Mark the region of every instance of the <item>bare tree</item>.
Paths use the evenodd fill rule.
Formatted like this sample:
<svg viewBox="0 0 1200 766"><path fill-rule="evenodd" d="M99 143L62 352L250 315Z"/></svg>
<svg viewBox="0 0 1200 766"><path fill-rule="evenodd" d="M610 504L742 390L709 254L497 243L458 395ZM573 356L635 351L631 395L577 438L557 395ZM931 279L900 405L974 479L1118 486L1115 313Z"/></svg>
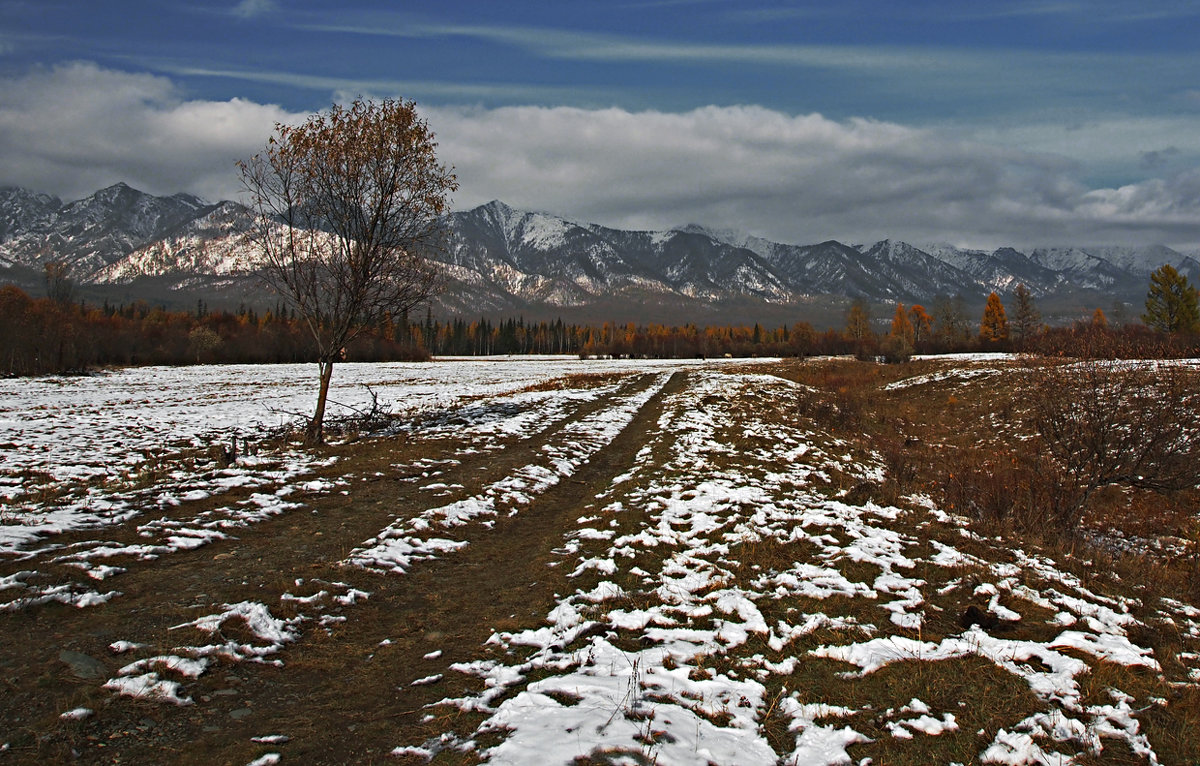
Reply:
<svg viewBox="0 0 1200 766"><path fill-rule="evenodd" d="M1021 282L1014 290L1015 309L1014 316L1011 326L1011 334L1019 345L1024 345L1041 329L1041 316L1034 303L1031 291Z"/></svg>
<svg viewBox="0 0 1200 766"><path fill-rule="evenodd" d="M418 116L413 102L386 100L380 103L357 100L347 108L335 104L328 112L315 114L300 126L278 125L264 152L238 165L258 220L252 236L264 259L263 277L305 321L317 344L320 379L316 408L305 435L309 443L322 443L324 412L334 363L342 359L348 342L386 316L398 316L428 299L438 288L437 273L425 257L444 246L442 218L448 207L448 194L458 188L453 172L437 161L435 136Z"/></svg>
<svg viewBox="0 0 1200 766"><path fill-rule="evenodd" d="M66 264L60 261L53 261L45 264L44 269L44 278L47 296L58 305L64 307L73 303L75 296L75 286L69 275L69 270Z"/></svg>
<svg viewBox="0 0 1200 766"><path fill-rule="evenodd" d="M935 334L940 345L947 349L956 349L966 346L970 338L970 331L966 313L966 302L962 295L956 295L952 298L938 294L933 301L933 316L935 323Z"/></svg>

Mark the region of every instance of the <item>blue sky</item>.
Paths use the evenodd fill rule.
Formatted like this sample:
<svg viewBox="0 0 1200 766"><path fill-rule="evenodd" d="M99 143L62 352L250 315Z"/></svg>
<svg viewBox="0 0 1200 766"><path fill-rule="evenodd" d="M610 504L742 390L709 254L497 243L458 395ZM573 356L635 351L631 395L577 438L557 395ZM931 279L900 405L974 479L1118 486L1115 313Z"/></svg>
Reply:
<svg viewBox="0 0 1200 766"><path fill-rule="evenodd" d="M414 98L441 140L442 156L460 175L459 208L498 198L511 204L619 226L660 227L695 221L789 241L903 239L977 245L1119 243L1200 247L1200 5L1189 2L896 2L892 0L829 3L704 0L614 0L610 2L323 2L276 0L230 2L0 0L0 184L19 184L71 198L120 179L158 194L186 190L214 198L237 193L233 161L261 149L273 126L356 96Z"/></svg>

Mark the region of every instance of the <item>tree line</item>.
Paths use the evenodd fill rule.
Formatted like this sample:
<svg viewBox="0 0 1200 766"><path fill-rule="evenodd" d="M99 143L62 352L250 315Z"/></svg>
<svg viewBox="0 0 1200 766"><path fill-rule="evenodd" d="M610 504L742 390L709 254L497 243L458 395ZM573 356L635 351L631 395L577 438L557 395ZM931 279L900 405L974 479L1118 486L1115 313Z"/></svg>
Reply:
<svg viewBox="0 0 1200 766"><path fill-rule="evenodd" d="M1101 308L1097 308L1089 318L1064 327L1045 327L1028 288L1021 283L1014 289L1012 319L997 292L990 293L975 333L967 317L963 298L935 297L932 313L920 305L897 304L887 334L874 333L867 303L857 300L848 311L845 334L854 343L854 353L860 358L879 358L892 362L905 361L915 353L970 351L1017 351L1049 356L1128 358L1164 358L1200 355L1200 293L1173 267L1165 264L1152 274L1141 322L1112 326Z"/></svg>
<svg viewBox="0 0 1200 766"><path fill-rule="evenodd" d="M236 311L210 309L201 300L194 311L172 311L140 301L129 304L93 306L74 301L69 291L51 292L55 297L33 298L14 285L0 288L0 375L19 376L72 373L108 366L315 362L322 356L306 318L281 303L263 312L243 306ZM850 353L853 345L844 333L832 329L820 332L804 321L789 327L668 325L607 322L597 326L551 321L528 321L521 317L500 320L453 318L444 321L427 311L422 319L385 314L338 351L341 361L402 361L427 359L430 355L479 356L510 354L565 354L585 356L691 357L734 356L788 356Z"/></svg>
<svg viewBox="0 0 1200 766"><path fill-rule="evenodd" d="M131 304L94 306L49 298L33 298L11 284L0 289L0 375L23 376L80 372L97 367L148 365L181 365L199 363L271 363L315 361L317 352L312 336L301 318L279 307L260 314L252 309L210 311L200 302L195 312L166 310L140 301ZM420 346L378 329L354 340L345 350L346 359L361 361L390 361L426 358L427 354Z"/></svg>
<svg viewBox="0 0 1200 766"><path fill-rule="evenodd" d="M608 322L594 326L554 320L435 318L428 309L421 319L385 315L339 352L346 361L397 361L426 359L431 355L480 356L507 354L557 354L670 358L841 355L902 361L915 353L940 353L982 350L1031 352L1046 355L1126 357L1200 356L1200 320L1195 289L1169 265L1152 279L1142 323L1111 325L1100 308L1089 319L1063 327L1045 327L1029 291L1020 285L1013 293L1011 312L993 292L978 322L971 321L963 298L937 297L929 306L896 304L888 332L878 332L867 302L857 301L848 309L845 328L819 330L806 321L780 327L639 324ZM34 299L13 285L0 288L0 374L15 376L69 373L98 367L161 364L314 362L320 356L306 319L281 304L263 312L245 306L235 311L211 310L201 301L194 311L170 311L144 303L92 306L75 302L69 289L48 290L50 297Z"/></svg>

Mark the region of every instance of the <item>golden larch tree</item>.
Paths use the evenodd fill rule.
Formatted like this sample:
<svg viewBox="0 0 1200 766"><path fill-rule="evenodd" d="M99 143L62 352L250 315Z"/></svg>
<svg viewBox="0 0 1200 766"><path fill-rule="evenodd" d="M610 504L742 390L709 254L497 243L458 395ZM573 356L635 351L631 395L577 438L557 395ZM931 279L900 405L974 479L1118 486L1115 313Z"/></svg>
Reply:
<svg viewBox="0 0 1200 766"><path fill-rule="evenodd" d="M1004 343L1008 340L1009 334L1008 324L1005 309L997 293L993 292L989 294L981 321L980 332L980 339L984 344L996 345Z"/></svg>
<svg viewBox="0 0 1200 766"><path fill-rule="evenodd" d="M915 304L908 309L908 317L913 330L913 343L914 347L930 338L932 331L932 327L933 319L922 305Z"/></svg>
<svg viewBox="0 0 1200 766"><path fill-rule="evenodd" d="M896 309L891 326L890 334L895 337L899 338L906 342L911 349L915 344L915 330L913 325L903 303L898 303Z"/></svg>

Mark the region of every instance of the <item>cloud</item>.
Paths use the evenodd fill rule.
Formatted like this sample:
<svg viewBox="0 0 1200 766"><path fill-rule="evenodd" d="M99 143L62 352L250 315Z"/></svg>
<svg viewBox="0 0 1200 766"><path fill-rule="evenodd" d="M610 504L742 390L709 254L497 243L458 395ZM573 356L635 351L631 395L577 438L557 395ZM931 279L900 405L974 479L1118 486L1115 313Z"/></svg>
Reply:
<svg viewBox="0 0 1200 766"><path fill-rule="evenodd" d="M121 180L152 193L168 194L186 190L214 199L231 196L239 189L234 163L262 149L275 124L303 118L280 108L239 99L224 101L185 100L168 78L103 69L91 63L73 63L0 80L0 184L24 186L74 199Z"/></svg>
<svg viewBox="0 0 1200 766"><path fill-rule="evenodd" d="M491 83L471 83L450 81L378 79L317 75L298 72L261 69L244 69L181 65L166 61L135 57L139 63L174 76L189 77L219 78L294 88L325 93L365 97L374 93L404 95L411 98L449 100L465 102L508 100L538 101L548 99L564 99L579 95L582 89L578 87ZM593 88L589 92L598 97L613 97L616 92Z"/></svg>
<svg viewBox="0 0 1200 766"><path fill-rule="evenodd" d="M811 243L831 238L860 243L891 236L917 242L943 240L982 246L1044 244L1200 244L1200 170L1172 153L1173 175L1100 188L1084 183L1086 166L1056 153L1036 151L976 135L861 118L834 121L819 114L792 115L758 106L708 107L682 112L519 106L496 108L446 106L420 109L439 138L439 158L455 167L461 183L454 205L462 209L498 198L516 206L619 227L662 228L694 221L796 243ZM85 62L0 79L0 184L20 185L73 200L119 180L160 195L186 190L215 200L235 196L240 188L234 162L261 150L277 122L296 122L307 116L241 99L218 101L186 99L169 78L109 70ZM1177 143L1161 141L1142 148L1158 152Z"/></svg>
<svg viewBox="0 0 1200 766"><path fill-rule="evenodd" d="M717 227L730 227L789 242L809 243L831 238L857 242L892 237L917 241L946 240L975 245L1070 243L1200 243L1200 202L1194 176L1158 179L1114 189L1090 189L1078 179L1081 167L1064 157L981 142L935 130L864 119L834 121L817 114L793 116L759 107L707 107L683 113L532 107L425 110L441 144L441 156L455 165L461 182L457 205L465 208L497 197L511 204L620 227L659 228L694 221Z"/></svg>
<svg viewBox="0 0 1200 766"><path fill-rule="evenodd" d="M1161 163L1200 162L1200 116L1182 114L1168 115L1127 116L1113 114L1106 117L1071 123L1064 121L1028 121L1022 124L978 127L972 130L971 135L980 142L1020 147L1026 150L1072 157L1093 170L1106 167L1145 168L1147 155Z"/></svg>
<svg viewBox="0 0 1200 766"><path fill-rule="evenodd" d="M979 56L975 53L944 50L935 54L926 49L875 46L727 44L681 42L658 38L594 33L552 28L502 25L446 25L417 23L402 14L372 15L368 20L350 20L340 17L336 21L298 24L297 28L320 32L407 38L465 38L506 45L549 59L580 61L774 65L895 74L896 70L935 72L948 71L967 66L980 67Z"/></svg>
<svg viewBox="0 0 1200 766"><path fill-rule="evenodd" d="M1162 168L1171 160L1177 157L1181 154L1180 150L1174 146L1170 146L1162 149L1146 151L1140 153L1140 163L1143 168L1149 170L1156 170Z"/></svg>
<svg viewBox="0 0 1200 766"><path fill-rule="evenodd" d="M243 18L252 18L269 14L277 10L277 6L274 0L241 0L232 10L233 15Z"/></svg>

